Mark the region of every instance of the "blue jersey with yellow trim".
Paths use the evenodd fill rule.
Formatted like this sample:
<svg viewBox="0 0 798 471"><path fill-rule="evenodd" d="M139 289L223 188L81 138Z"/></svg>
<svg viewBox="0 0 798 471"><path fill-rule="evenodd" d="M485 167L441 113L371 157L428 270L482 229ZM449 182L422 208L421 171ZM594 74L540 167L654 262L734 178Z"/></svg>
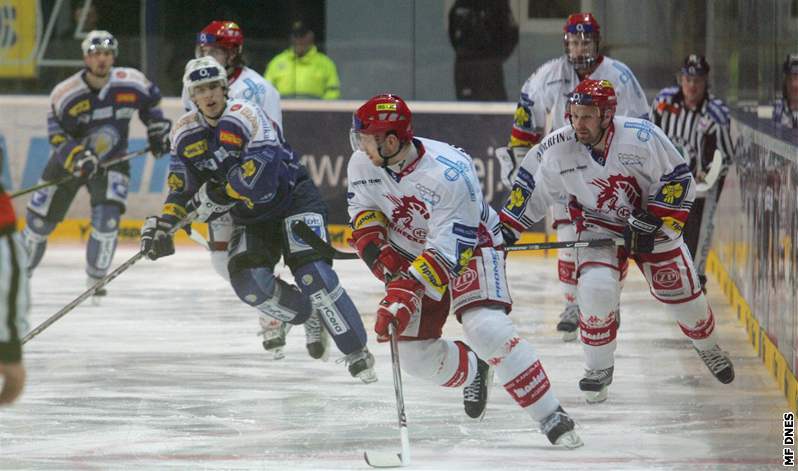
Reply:
<svg viewBox="0 0 798 471"><path fill-rule="evenodd" d="M192 111L182 116L174 127L172 135L172 157L168 179L169 191L163 213L178 219L183 217L186 203L204 182L209 182L225 188L227 195L239 201L230 211L236 223L262 222L280 216L291 202L291 192L295 184L300 165L298 159L261 108L246 100L229 100L216 126L210 126L199 111Z"/></svg>
<svg viewBox="0 0 798 471"><path fill-rule="evenodd" d="M146 125L153 119L163 120L163 113L159 106L161 98L160 90L139 71L131 68L115 67L110 70L110 78L104 87L99 90L94 90L89 87L84 78L86 71L82 70L58 84L50 94L50 110L47 117L49 141L53 149L53 156L68 168L68 161L78 152L86 148L93 150L102 161L127 153L129 124L134 113L138 112L140 120Z"/></svg>

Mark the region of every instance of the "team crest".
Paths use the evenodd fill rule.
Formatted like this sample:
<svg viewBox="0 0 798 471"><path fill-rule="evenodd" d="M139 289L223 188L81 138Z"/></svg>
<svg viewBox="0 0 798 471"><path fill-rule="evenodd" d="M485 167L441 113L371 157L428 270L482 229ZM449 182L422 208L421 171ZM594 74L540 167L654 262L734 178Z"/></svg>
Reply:
<svg viewBox="0 0 798 471"><path fill-rule="evenodd" d="M167 179L167 184L169 188L170 192L182 192L185 188L185 177L183 174L176 172L170 172Z"/></svg>
<svg viewBox="0 0 798 471"><path fill-rule="evenodd" d="M393 195L385 195L395 206L391 214L390 223L391 228L411 240L418 243L425 243L427 234L426 223L430 216L425 204L414 196L407 196L397 197Z"/></svg>
<svg viewBox="0 0 798 471"><path fill-rule="evenodd" d="M519 105L516 109L514 116L514 122L517 127L527 128L531 126L531 116L530 109L527 107Z"/></svg>
<svg viewBox="0 0 798 471"><path fill-rule="evenodd" d="M687 194L689 185L690 178L688 177L682 179L666 183L660 189L655 198L655 200L665 206L679 208Z"/></svg>
<svg viewBox="0 0 798 471"><path fill-rule="evenodd" d="M521 217L525 209L527 201L531 193L523 187L515 183L504 207L508 211L517 218Z"/></svg>
<svg viewBox="0 0 798 471"><path fill-rule="evenodd" d="M606 179L594 179L591 184L600 188L596 203L596 209L605 213L616 212L620 218L625 218L628 214L628 208L633 207L640 207L641 195L641 190L636 180L633 176L613 175Z"/></svg>

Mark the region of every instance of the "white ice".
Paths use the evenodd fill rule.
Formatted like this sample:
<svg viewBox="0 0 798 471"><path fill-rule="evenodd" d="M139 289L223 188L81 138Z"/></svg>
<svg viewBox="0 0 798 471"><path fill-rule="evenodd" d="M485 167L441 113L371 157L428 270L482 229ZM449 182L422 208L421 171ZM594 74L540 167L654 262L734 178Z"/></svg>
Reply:
<svg viewBox="0 0 798 471"><path fill-rule="evenodd" d="M178 247L178 255L155 262L142 260L108 285L109 296L97 307L85 302L24 346L29 381L20 402L0 411L0 469L27 470L198 469L369 469L362 458L363 450L400 451L388 345L368 341L377 359L378 382L367 386L350 377L343 364L313 360L305 353L303 328L290 331L285 360L271 361L260 345L256 316L211 269L207 254L197 247ZM744 469L778 468L782 462L781 418L788 405L746 339L745 333L714 282L709 287L723 347L731 353L737 371L734 383L723 386L712 377L680 331L648 293L643 279L633 267L624 291L615 377L607 403L587 405L576 385L582 374L582 351L577 343L563 344L554 329L561 306L553 259L512 256L508 262L515 304L512 316L521 333L535 345L564 408L576 419L585 447L572 451L551 447L530 418L511 401L501 384L493 385L487 417L479 423L463 414L460 390L445 389L405 376L405 395L414 469ZM32 327L40 323L85 290L83 246L51 246L33 279ZM357 260L336 263L340 278L362 313L370 332L381 287ZM460 337L460 325L452 318L444 331L448 337ZM134 247L120 247L115 265L133 255Z"/></svg>

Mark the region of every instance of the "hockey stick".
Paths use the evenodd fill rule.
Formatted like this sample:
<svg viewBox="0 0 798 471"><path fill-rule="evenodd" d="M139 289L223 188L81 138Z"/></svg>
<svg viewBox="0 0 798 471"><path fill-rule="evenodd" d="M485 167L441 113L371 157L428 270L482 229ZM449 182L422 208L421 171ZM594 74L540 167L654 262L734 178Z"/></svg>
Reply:
<svg viewBox="0 0 798 471"><path fill-rule="evenodd" d="M505 246L504 250L510 252L518 251L572 248L605 247L619 246L624 245L624 240L620 238L611 238L609 239L599 239L579 241L568 241L536 243L518 244L510 246ZM320 237L309 227L302 221L297 221L292 225L293 232L297 235L315 250L326 258L343 260L359 258L357 253L353 252L346 252L335 249Z"/></svg>
<svg viewBox="0 0 798 471"><path fill-rule="evenodd" d="M723 157L720 151L716 149L713 155L713 160L710 165L709 170L704 177L704 181L696 184L696 193L705 193L713 187L719 178L723 164Z"/></svg>
<svg viewBox="0 0 798 471"><path fill-rule="evenodd" d="M147 254L140 250L132 257L123 263L110 273L98 281L74 300L33 329L22 339L21 343L24 344L42 332L59 319L67 314L84 301L136 263L139 260ZM196 216L196 211L193 211L180 221L168 232L171 237L183 226L191 222Z"/></svg>
<svg viewBox="0 0 798 471"><path fill-rule="evenodd" d="M15 198L38 190L44 188L55 185L60 185L77 178L79 178L71 174L49 182L43 182L28 188L11 193L10 198ZM140 155L146 154L150 150L148 147L104 162L99 166L103 170L107 169L112 166L129 160Z"/></svg>
<svg viewBox="0 0 798 471"><path fill-rule="evenodd" d="M404 402L402 381L398 347L398 335L395 324L391 323L389 326L391 358L396 399L397 412L401 443L401 453L377 452L364 451L364 458L368 465L375 468L388 468L408 466L410 463L410 448Z"/></svg>

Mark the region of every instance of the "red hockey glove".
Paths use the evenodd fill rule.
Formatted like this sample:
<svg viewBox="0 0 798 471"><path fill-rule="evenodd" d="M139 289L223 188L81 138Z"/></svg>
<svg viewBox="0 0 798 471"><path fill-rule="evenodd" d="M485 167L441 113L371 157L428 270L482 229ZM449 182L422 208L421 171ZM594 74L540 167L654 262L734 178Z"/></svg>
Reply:
<svg viewBox="0 0 798 471"><path fill-rule="evenodd" d="M397 274L406 271L409 266L409 262L401 255L387 242L386 229L383 227L371 227L355 230L352 235L353 237L352 244L357 251L360 257L370 269L375 276L383 282L390 279Z"/></svg>
<svg viewBox="0 0 798 471"><path fill-rule="evenodd" d="M396 326L396 331L398 335L404 331L413 315L420 313L424 287L416 279L403 277L387 283L387 294L380 303L375 324L375 331L378 335L378 341L383 342L389 340L389 324L393 322Z"/></svg>

